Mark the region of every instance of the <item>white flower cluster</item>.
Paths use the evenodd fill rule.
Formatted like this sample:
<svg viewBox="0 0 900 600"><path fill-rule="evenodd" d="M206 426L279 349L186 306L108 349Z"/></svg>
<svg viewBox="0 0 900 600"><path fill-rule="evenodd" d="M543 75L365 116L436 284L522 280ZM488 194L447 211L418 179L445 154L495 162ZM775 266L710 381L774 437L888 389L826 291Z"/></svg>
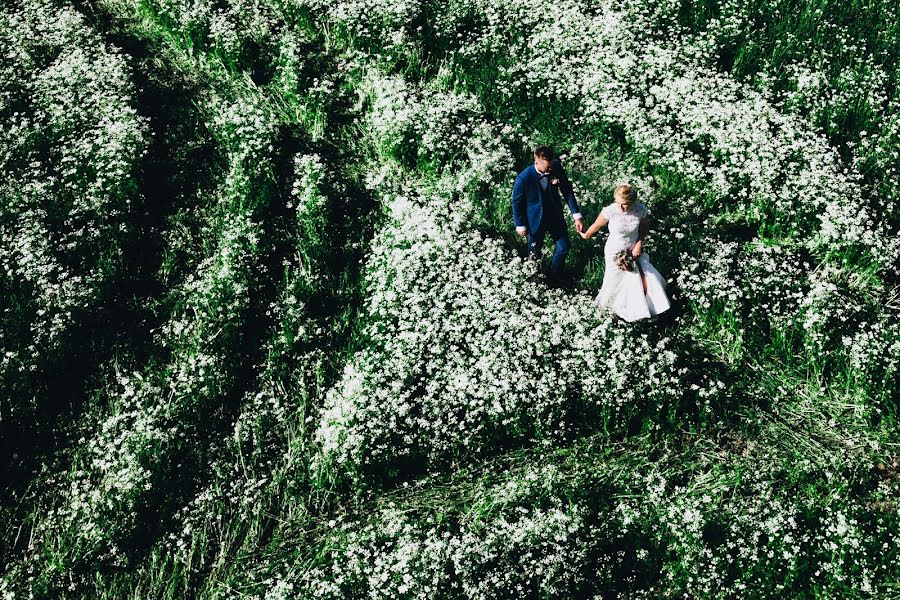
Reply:
<svg viewBox="0 0 900 600"><path fill-rule="evenodd" d="M0 117L4 124L0 131L0 271L4 289L16 290L2 302L4 330L0 338L0 382L14 376L41 378L36 372L62 357L56 354L68 351L69 337L86 312L94 309L115 276L135 194L136 165L149 148L147 119L135 112L135 91L128 65L119 52L107 45L74 8L61 8L54 3L39 1L0 8Z"/></svg>
<svg viewBox="0 0 900 600"><path fill-rule="evenodd" d="M296 4L309 8L318 16L328 14L353 40L375 47L382 48L399 57L415 47L423 28L414 24L422 15L423 5L420 0L400 0L396 1L380 0L367 1L363 0L354 0L338 2L329 2L325 0L304 0ZM420 54L414 50L414 55Z"/></svg>
<svg viewBox="0 0 900 600"><path fill-rule="evenodd" d="M274 325L264 348L266 356L259 377L259 386L246 393L232 431L220 455L208 467L213 479L178 510L175 517L183 527L167 536L165 543L174 559L190 565L195 550L193 540L197 532L204 531L213 515L222 515L224 510L230 518L243 519L275 509L266 504L273 491L303 485L307 466L308 428L312 420L306 415L313 410L311 399L324 361L325 324L313 317L308 304L322 289L327 250L323 235L328 200L322 187L329 174L322 158L316 154L297 154L294 159L295 172L290 201L297 219L290 230L296 253L285 260L284 287L271 308Z"/></svg>
<svg viewBox="0 0 900 600"><path fill-rule="evenodd" d="M317 263L325 251L326 238L324 231L328 226L326 215L327 198L321 191L321 182L326 176L326 169L321 157L315 154L297 154L294 159L295 178L291 190L291 200L287 208L295 210L295 223L298 230L296 248L297 252L302 255L303 260L295 266L300 272L298 277L306 280L307 287L313 289L319 284L316 269L320 267ZM296 313L296 318L300 317L301 307L289 306L289 310Z"/></svg>
<svg viewBox="0 0 900 600"><path fill-rule="evenodd" d="M695 250L680 255L681 269L676 278L679 289L683 295L691 300L696 315L701 319L726 315L734 320L733 326L741 330L753 328L768 327L772 330L785 331L794 325L798 313L808 300L810 266L803 254L790 246L768 245L757 242L741 243L732 241L705 245L697 255Z"/></svg>
<svg viewBox="0 0 900 600"><path fill-rule="evenodd" d="M412 180L408 171L381 179L378 191L389 215L374 239L367 269L368 303L362 335L369 343L347 364L343 380L328 392L317 438L322 448L317 467L336 461L350 472L399 469L398 465L452 463L503 445L536 438L557 439L605 421L612 424L638 411L658 411L684 389L687 370L674 351L680 342L670 336L615 327L607 315L598 313L589 294L569 296L528 281L534 266L523 262L500 243L471 229L471 202L452 193L466 176L481 177L480 171L465 166L432 179ZM379 114L409 110L426 117L429 113L413 105L416 94L399 95L391 81L373 87L386 93L372 105ZM722 388L722 382L703 381L704 394L714 395ZM470 141L477 148L483 141L476 138Z"/></svg>
<svg viewBox="0 0 900 600"><path fill-rule="evenodd" d="M845 336L841 341L847 348L848 362L855 379L864 383L871 393L873 398L892 411L891 400L896 398L896 382L900 374L900 322L889 313L885 313L880 321L875 322L863 321L856 331Z"/></svg>
<svg viewBox="0 0 900 600"><path fill-rule="evenodd" d="M120 377L121 393L112 403L111 412L99 425L96 436L86 441L73 471L66 505L55 519L38 524L46 539L51 539L53 530L61 529L60 534L74 538L84 554L112 560L119 552L118 545L131 534L173 481L185 481L209 453L217 415L223 415L221 406L238 384L235 373L242 367L243 346L253 287L257 284L263 247L259 216L269 200L264 191L270 172L263 159L275 132L269 114L244 101L219 103L213 98L207 108L219 116L211 121L228 163L208 225L215 235L210 253L201 259L198 269L174 292L176 307L173 315L156 334L156 343L170 351L171 361L143 374L137 372Z"/></svg>
<svg viewBox="0 0 900 600"><path fill-rule="evenodd" d="M900 133L896 127L898 97L890 82L896 51L889 48L892 34L887 24L898 22L898 7L893 3L884 1L872 6L867 14L870 21L850 19L840 11L818 10L815 16L816 33L795 35L787 15L793 10L793 6L774 0L764 7L765 14L760 15L757 8L748 3L731 1L721 3L718 15L706 24L704 35L715 47L726 50L740 45L750 54L780 34L787 38L776 60L752 77L755 86L764 91L774 91L779 109L804 117L812 126L825 130L832 142L851 154L854 170L865 175L866 197L858 200L883 219L896 215L900 194L896 186L900 169L900 156L896 142ZM773 19L768 34L760 35L753 23ZM860 27L865 27L867 35L861 39Z"/></svg>
<svg viewBox="0 0 900 600"><path fill-rule="evenodd" d="M395 75L387 77L370 68L364 71L359 93L372 103L367 117L368 133L384 158L393 157L406 167L425 169L437 173L466 167L478 173L465 172L465 181L457 182L456 189L463 190L467 184L492 183L497 173L512 164L512 158L484 114L479 102L472 95L441 89L439 82L427 87L416 86Z"/></svg>
<svg viewBox="0 0 900 600"><path fill-rule="evenodd" d="M623 131L628 142L657 168L665 168L685 179L696 193L678 199L668 210L675 215L727 214L750 229L776 231L773 246L784 252L783 284L765 268L738 268L746 258L754 265L778 265L776 254L755 243L739 249L723 239L715 223L691 233L708 243L695 245L681 260L684 265L706 265L702 250L709 248L714 256L727 251L741 254L730 270L703 269L716 279L702 282L695 276L683 292L691 307L703 312L718 301L716 295L739 293L745 315L769 319L769 328L783 327L803 290L817 287L816 267L842 268L841 281L852 279L855 267L839 260L844 253L859 255L889 277L900 257L900 239L890 228L895 194L886 182L879 189L888 194L881 207L878 199L859 199L865 186L862 157L848 167L816 126L770 89L736 81L716 67L716 52L723 40L739 35L747 8L738 2L723 6L722 21L711 22L709 30L695 34L678 24L679 3L605 2L587 7L575 1L554 4L553 19L543 19L521 0L510 0L488 5L459 1L445 5L426 33L405 35L406 46L381 46L375 41L396 31L412 32L416 11L405 9L406 23L353 9L354 3L320 7L337 23L367 41L361 45L378 61L390 63L421 54L427 45L452 48L446 59L474 73L473 89L489 89L493 106L520 101L576 104L574 125L595 128L612 126ZM896 135L867 136L870 150L860 154L889 170L896 164ZM801 305L806 322L828 322L821 303ZM405 123L421 122L412 96L409 103L395 103ZM409 129L392 136L401 152L416 152ZM875 105L886 100L873 90L866 101ZM393 80L390 85L408 95L409 85ZM843 89L871 87L844 82ZM380 112L391 128L393 114ZM842 96L834 96L827 106L840 104ZM885 112L885 127L890 130L891 116ZM811 350L818 346L815 336L808 341Z"/></svg>
<svg viewBox="0 0 900 600"><path fill-rule="evenodd" d="M379 511L365 523L343 522L337 528L324 564L301 574L297 581L287 576L280 585L289 585L303 598L425 598L456 596L475 599L505 597L569 597L573 591L598 583L588 569L602 528L589 525L584 507L570 504L562 497L543 498L544 477L532 472L537 477L511 481L514 494L508 494L505 489L489 489L472 502L486 506L486 512L462 515L458 522L442 522L427 514L416 515L390 505Z"/></svg>
<svg viewBox="0 0 900 600"><path fill-rule="evenodd" d="M210 107L210 111L213 115L211 126L223 149L228 155L229 166L224 184L226 197L230 194L240 202L251 203L255 200L252 186L262 174L268 173L271 168L266 165L273 151L273 139L275 134L274 117L270 108L254 96L240 96L233 101Z"/></svg>
<svg viewBox="0 0 900 600"><path fill-rule="evenodd" d="M841 486L847 475L778 452L717 456L709 446L647 454L647 448L627 447L604 451L587 443L560 464L550 457L530 456L511 469L504 466L448 486L405 488L372 506L321 524L322 545L329 549L312 564L273 565L272 589L290 590L295 598L423 598L450 596L473 598L520 597L758 597L790 595L814 588L831 595L875 592L878 580L892 568L892 557L883 553L899 539L891 514L871 515L865 498ZM844 469L854 470L863 465L851 461Z"/></svg>
<svg viewBox="0 0 900 600"><path fill-rule="evenodd" d="M725 485L721 479L714 484L703 480L703 476L683 486L668 484L658 487L635 481L646 492L636 499L624 498L619 511L627 518L622 531L639 537L649 535L650 546L664 547L676 557L662 566L662 592L704 597L721 594L739 596L761 596L791 594L815 581L822 589L872 591L877 570L885 566L876 544L897 537L886 523L864 523L868 509L859 497L842 490L829 489L839 481L833 474L807 463L792 461L789 468L780 463L785 457L753 456L752 461L736 466L737 483ZM790 481L816 482L823 490L795 489Z"/></svg>
<svg viewBox="0 0 900 600"><path fill-rule="evenodd" d="M155 0L147 5L161 20L178 32L186 46L204 50L217 57L230 68L243 67L251 52L269 53L272 59L277 55L277 42L284 30L284 21L277 7L269 2L249 2L234 0L217 3L193 0Z"/></svg>

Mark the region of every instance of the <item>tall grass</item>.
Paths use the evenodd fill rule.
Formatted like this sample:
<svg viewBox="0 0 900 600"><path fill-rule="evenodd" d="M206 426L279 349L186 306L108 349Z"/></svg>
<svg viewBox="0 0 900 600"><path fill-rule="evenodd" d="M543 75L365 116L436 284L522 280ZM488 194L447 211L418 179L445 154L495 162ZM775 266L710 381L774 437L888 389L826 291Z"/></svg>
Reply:
<svg viewBox="0 0 900 600"><path fill-rule="evenodd" d="M144 86L121 86L150 119L153 136L143 175L123 177L121 198L142 190L162 205L147 222L125 211L114 218L144 234L154 255L129 275L150 280L143 292L145 325L119 329L124 341L83 357L100 361L95 378L83 378L86 412L60 431L61 443L47 474L33 477L15 509L5 500L0 592L50 597L504 597L674 596L857 595L890 592L897 577L897 372L896 277L874 248L837 244L811 250L805 243L819 230L818 213L792 211L762 196L733 200L640 142L614 117L589 118L583 91L516 87L520 43L501 39L493 49L467 41L472 32L502 33L505 14L462 2L363 3L100 0L78 3L78 21L114 65L128 63ZM669 279L674 314L654 329L597 332L622 359L596 368L627 379L629 365L665 364L672 389L655 390L585 374L598 390L580 390L573 374L558 368L567 395L513 406L501 427L479 404L508 373L476 378L455 405L438 389L455 385L473 343L450 331L465 324L474 338L497 325L471 316L492 307L464 304L478 285L523 285L523 274L497 263L524 253L512 226L508 188L538 142L560 149L589 222L608 200L613 184L626 177L642 189L654 215L651 259ZM665 42L672 14L687 38L713 48L717 70L763 93L782 111L825 133L847 169L863 174L860 201L889 234L897 228L896 9L885 2L748 1L646 4L647 43ZM574 235L568 265L577 283L567 292L522 291L529 303L577 311L603 282L602 249ZM322 461L316 431L345 398L353 410L344 429L372 444L385 442L384 463ZM24 340L34 295L28 285L2 275L3 330ZM407 395L432 421L401 431L365 418ZM448 249L429 228L445 226L473 244L438 274L408 258L422 251L442 266ZM412 333L456 344L442 355L430 345L411 358L397 341ZM5 96L21 104L28 66L3 69ZM8 186L3 221L33 224ZM635 401L615 411L580 407L587 397L612 402L617 393ZM687 149L708 164L723 159L701 135ZM411 327L407 312L431 306L432 331ZM41 382L29 375L21 385L3 378L4 392L20 397ZM123 276L114 257L97 261L113 289ZM604 8L565 4L559 9L597 19ZM560 37L563 58L578 60L580 41ZM384 385L354 392L353 369ZM483 415L468 431L452 431L455 416ZM556 343L559 362L592 355ZM387 81L411 94L387 107ZM463 223L450 223L450 205L465 207ZM487 357L518 356L512 343ZM14 404L18 422L29 423L28 410ZM19 51L9 30L2 48ZM62 232L57 222L47 227L47 239ZM431 290L415 286L438 275Z"/></svg>

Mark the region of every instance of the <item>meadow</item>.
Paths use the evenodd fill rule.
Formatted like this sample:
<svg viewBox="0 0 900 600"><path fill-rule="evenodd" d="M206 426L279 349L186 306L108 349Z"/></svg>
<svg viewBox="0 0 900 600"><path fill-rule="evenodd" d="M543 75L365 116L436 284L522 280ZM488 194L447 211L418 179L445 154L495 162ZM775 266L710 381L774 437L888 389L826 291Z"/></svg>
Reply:
<svg viewBox="0 0 900 600"><path fill-rule="evenodd" d="M553 3L456 0L25 0L0 7L0 455L0 598L635 598L900 597L900 235L900 14L885 0L641 0ZM654 218L646 249L667 281L673 309L656 324L617 323L591 303L603 277L603 236L574 242L567 264L575 285L557 290L539 284L511 218L512 183L539 143L559 151L589 223L623 181L636 186Z"/></svg>

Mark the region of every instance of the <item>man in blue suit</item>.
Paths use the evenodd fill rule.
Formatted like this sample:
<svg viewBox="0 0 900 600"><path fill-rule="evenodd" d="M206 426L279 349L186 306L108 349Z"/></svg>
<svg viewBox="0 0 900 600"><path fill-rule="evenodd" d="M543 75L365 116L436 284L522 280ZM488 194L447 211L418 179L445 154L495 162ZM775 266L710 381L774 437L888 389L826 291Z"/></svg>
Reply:
<svg viewBox="0 0 900 600"><path fill-rule="evenodd" d="M514 223L519 235L528 237L529 259L541 260L545 235L549 232L556 244L548 276L549 283L559 284L562 278L565 258L570 248L568 229L564 219L560 195L562 191L578 232L584 231L584 221L576 200L572 186L559 159L555 155L550 147L542 145L534 149L534 164L527 167L516 178L512 194L512 208Z"/></svg>

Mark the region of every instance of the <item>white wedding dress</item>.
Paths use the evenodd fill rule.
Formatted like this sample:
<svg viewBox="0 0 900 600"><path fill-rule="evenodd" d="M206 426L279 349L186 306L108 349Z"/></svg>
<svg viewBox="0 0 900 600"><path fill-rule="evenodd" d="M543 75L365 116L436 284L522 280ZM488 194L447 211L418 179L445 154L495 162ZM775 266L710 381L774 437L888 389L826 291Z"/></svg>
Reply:
<svg viewBox="0 0 900 600"><path fill-rule="evenodd" d="M614 262L614 255L622 249L630 251L637 241L639 221L649 213L642 203L633 203L625 213L616 202L602 208L601 214L608 219L609 236L604 246L605 270L602 285L595 300L598 307L611 309L621 318L630 322L654 317L670 308L670 302L665 292L666 282L659 272L651 265L647 252L643 251L636 261L646 277L647 291L645 295L639 271L630 272L621 270Z"/></svg>

